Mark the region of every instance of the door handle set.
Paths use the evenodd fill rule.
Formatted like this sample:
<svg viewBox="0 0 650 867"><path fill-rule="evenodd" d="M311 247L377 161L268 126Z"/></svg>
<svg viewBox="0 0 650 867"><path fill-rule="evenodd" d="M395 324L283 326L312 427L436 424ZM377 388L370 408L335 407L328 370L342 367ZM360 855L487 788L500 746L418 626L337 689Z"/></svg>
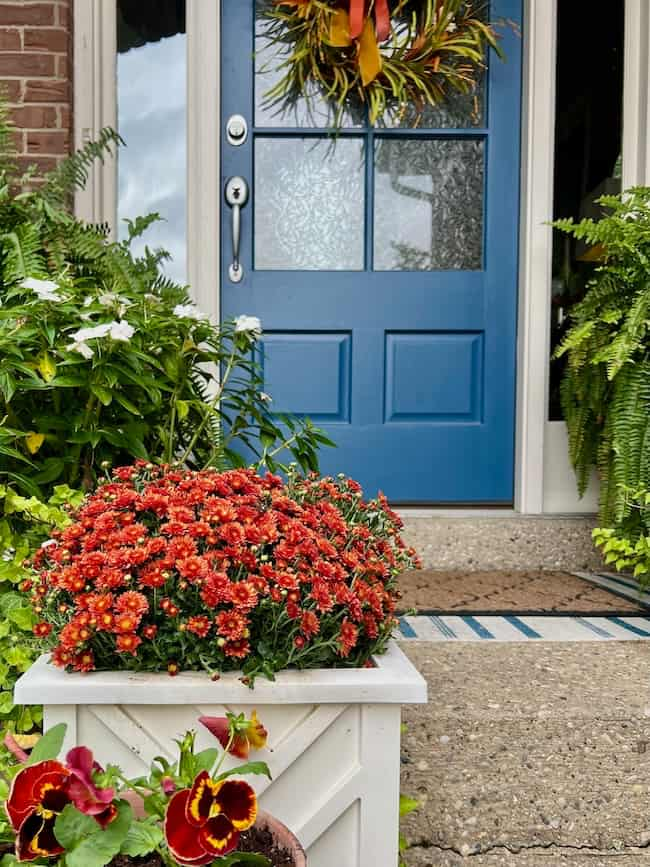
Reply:
<svg viewBox="0 0 650 867"><path fill-rule="evenodd" d="M229 279L235 284L242 280L244 273L240 260L241 226L241 211L248 201L249 195L249 189L247 181L243 177L234 176L227 181L225 189L225 199L232 212L232 262L228 269Z"/></svg>

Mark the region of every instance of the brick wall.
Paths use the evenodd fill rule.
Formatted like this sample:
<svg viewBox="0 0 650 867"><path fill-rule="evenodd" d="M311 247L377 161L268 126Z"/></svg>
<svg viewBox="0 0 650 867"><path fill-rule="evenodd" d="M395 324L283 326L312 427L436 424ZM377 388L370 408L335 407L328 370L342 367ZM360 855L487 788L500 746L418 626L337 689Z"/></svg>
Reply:
<svg viewBox="0 0 650 867"><path fill-rule="evenodd" d="M69 152L72 133L72 0L42 0L36 3L29 0L0 0L0 87L6 92L11 108L11 115L16 128L16 144L21 168L36 165L40 173L52 169L60 158Z"/></svg>

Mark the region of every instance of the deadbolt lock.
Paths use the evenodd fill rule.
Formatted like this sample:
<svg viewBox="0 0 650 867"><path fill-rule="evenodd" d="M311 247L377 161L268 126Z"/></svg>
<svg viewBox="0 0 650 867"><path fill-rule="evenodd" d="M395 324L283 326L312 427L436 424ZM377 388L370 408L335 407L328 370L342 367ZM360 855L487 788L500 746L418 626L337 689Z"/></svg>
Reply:
<svg viewBox="0 0 650 867"><path fill-rule="evenodd" d="M245 118L242 115L236 114L229 118L226 127L227 140L230 145L235 146L240 146L244 144L248 135L248 126Z"/></svg>

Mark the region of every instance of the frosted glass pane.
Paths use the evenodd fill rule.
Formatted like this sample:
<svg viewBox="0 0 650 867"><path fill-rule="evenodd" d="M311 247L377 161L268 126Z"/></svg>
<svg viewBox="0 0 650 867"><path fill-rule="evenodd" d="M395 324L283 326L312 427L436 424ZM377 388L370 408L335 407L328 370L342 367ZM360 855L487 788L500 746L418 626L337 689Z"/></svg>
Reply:
<svg viewBox="0 0 650 867"><path fill-rule="evenodd" d="M447 270L452 269L481 270L483 253L484 141L388 139L377 141L375 158L374 247L374 270Z"/></svg>
<svg viewBox="0 0 650 867"><path fill-rule="evenodd" d="M170 276L181 282L186 282L186 68L185 2L162 0L156 7L128 0L117 0L117 41L118 129L126 144L118 152L118 231L121 239L128 235L124 219L156 211L164 220L154 224L132 246L140 254L146 245L151 248L164 247L173 258L162 266Z"/></svg>
<svg viewBox="0 0 650 867"><path fill-rule="evenodd" d="M257 138L255 144L255 268L259 270L270 269L293 270L361 270L364 266L364 142L357 138L341 138L336 141L312 138Z"/></svg>

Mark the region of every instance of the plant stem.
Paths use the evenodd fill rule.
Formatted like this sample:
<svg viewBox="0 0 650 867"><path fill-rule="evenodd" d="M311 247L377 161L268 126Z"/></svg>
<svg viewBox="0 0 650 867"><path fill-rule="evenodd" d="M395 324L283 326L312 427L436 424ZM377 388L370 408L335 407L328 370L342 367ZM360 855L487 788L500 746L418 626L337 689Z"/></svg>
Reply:
<svg viewBox="0 0 650 867"><path fill-rule="evenodd" d="M234 345L223 377L219 382L219 385L214 397L207 406L210 411L218 404L223 394L227 382L235 366L236 350ZM207 424L210 412L206 412L202 421L198 427L182 457L180 459L180 463L184 464L191 453L199 438Z"/></svg>

